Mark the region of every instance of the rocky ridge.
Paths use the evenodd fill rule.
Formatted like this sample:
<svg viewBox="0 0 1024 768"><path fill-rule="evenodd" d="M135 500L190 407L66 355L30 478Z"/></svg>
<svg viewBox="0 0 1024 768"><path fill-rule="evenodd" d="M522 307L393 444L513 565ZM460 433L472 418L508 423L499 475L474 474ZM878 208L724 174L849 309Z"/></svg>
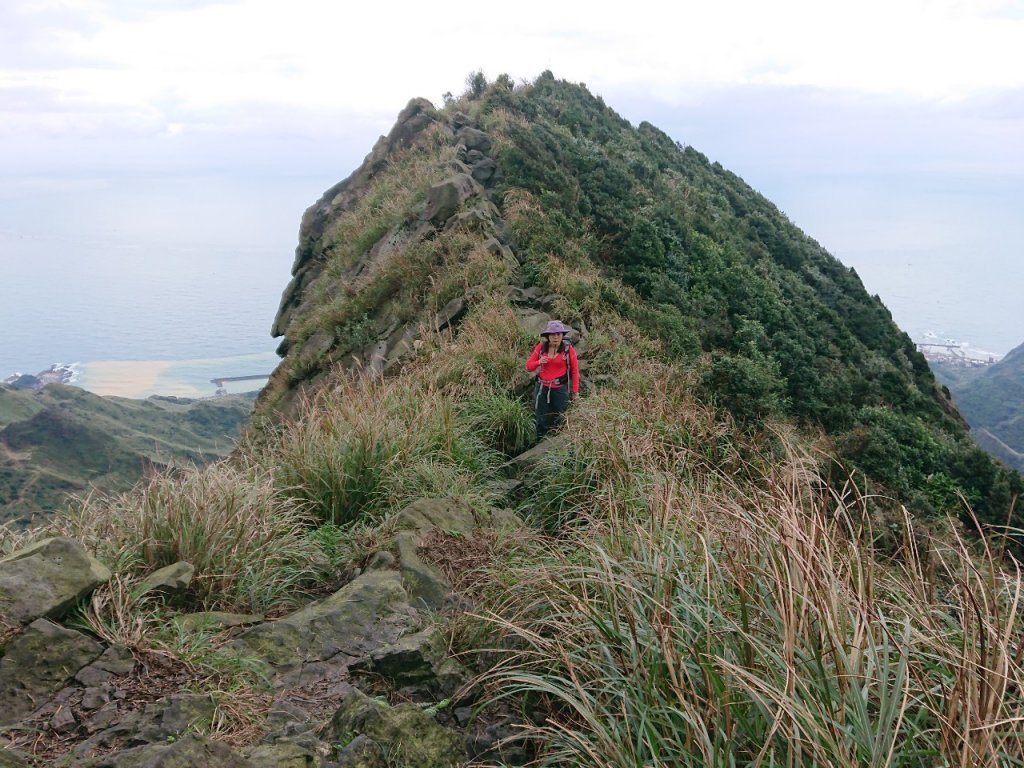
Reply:
<svg viewBox="0 0 1024 768"><path fill-rule="evenodd" d="M424 333L439 333L457 326L474 298L472 290L454 297L435 310L424 303L413 308L389 299L371 306L366 325L357 336L321 329L296 341L298 320L313 313L333 284L342 284L353 293L363 290L400 247L431 241L443 233L468 232L479 246L506 265L513 278L507 288L525 333L534 337L548 321L558 299L528 284L505 223L491 195L501 173L491 153L493 140L463 112L448 118L423 99L413 99L401 112L393 129L380 139L360 167L346 179L330 189L303 216L290 283L284 291L271 333L282 338L278 352L295 365L280 365L259 397L258 411L288 410L298 393L313 390L332 367L360 368L375 376L394 372L415 352ZM378 237L339 275L327 271L332 258L330 224L347 214L364 198L379 174L406 149L430 141L450 144L453 157L444 169L445 177L430 187L414 218L397 222ZM574 341L578 346L586 347L586 328L578 328Z"/></svg>
<svg viewBox="0 0 1024 768"><path fill-rule="evenodd" d="M261 715L244 747L214 738L219 705L214 695L190 691L191 675L168 659L136 652L62 623L75 615L72 609L111 578L110 572L71 538L50 538L0 561L0 608L5 628L0 665L0 724L8 744L0 744L0 765L33 766L43 759L63 766L89 768L163 765L256 766L386 766L396 755L403 765L429 767L464 764L469 758L525 760L525 747L505 740L516 733L513 718L475 720L473 708L480 700L468 669L449 655L437 618L459 601L444 575L424 555L424 539L436 532L468 537L481 532L514 529L520 524L514 514L497 508L483 515L456 499L423 499L396 516L392 544L370 557L364 570L336 592L275 620L206 613L181 616L183 633L214 632L233 655L259 667L267 685ZM153 574L136 593L167 600L189 587L190 566L180 563ZM163 681L148 697L140 692L141 682Z"/></svg>

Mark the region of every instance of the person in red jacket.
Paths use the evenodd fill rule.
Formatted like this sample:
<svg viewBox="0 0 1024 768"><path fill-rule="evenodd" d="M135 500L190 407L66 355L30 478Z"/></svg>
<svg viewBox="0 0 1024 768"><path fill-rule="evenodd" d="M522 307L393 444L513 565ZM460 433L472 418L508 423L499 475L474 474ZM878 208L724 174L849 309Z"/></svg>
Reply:
<svg viewBox="0 0 1024 768"><path fill-rule="evenodd" d="M534 395L537 436L539 441L549 431L562 423L571 400L579 394L579 373L576 352L567 339L571 329L556 319L548 323L541 335L544 341L537 345L526 364L527 372L537 372Z"/></svg>

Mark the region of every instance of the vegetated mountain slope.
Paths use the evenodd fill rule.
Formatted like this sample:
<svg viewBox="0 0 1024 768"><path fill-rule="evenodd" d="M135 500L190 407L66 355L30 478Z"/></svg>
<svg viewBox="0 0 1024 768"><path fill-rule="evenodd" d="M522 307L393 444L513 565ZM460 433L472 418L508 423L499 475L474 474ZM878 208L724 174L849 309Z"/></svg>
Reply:
<svg viewBox="0 0 1024 768"><path fill-rule="evenodd" d="M252 397L240 396L201 401L154 397L144 400L97 396L78 388L52 384L37 392L0 387L0 521L27 522L32 515L49 512L61 506L66 495L95 487L105 490L124 490L136 482L147 469L186 463L204 463L228 454L251 411Z"/></svg>
<svg viewBox="0 0 1024 768"><path fill-rule="evenodd" d="M985 449L1019 471L1024 471L1024 343L1006 355L1003 359L967 380L949 382L949 387L959 408L969 423L977 440Z"/></svg>
<svg viewBox="0 0 1024 768"><path fill-rule="evenodd" d="M317 384L332 366L357 363L385 373L411 354L424 331L457 326L461 312L500 292L526 321L531 310L555 314L588 336L596 328L615 344L615 322L627 321L658 346L660 358L689 367L701 395L749 425L771 416L828 432L844 462L921 514L956 509L959 494L970 500L981 520L1002 521L1022 478L1006 471L970 441L963 420L937 385L925 361L877 297L868 296L860 280L737 176L646 123L633 127L583 87L543 74L530 86L516 87L503 75L493 85L478 77L466 99L438 111L422 100L412 102L358 171L330 191L305 215L293 275L274 328L286 356L260 401L264 410L291 407L296 393ZM504 254L503 270L479 269L483 252Z"/></svg>

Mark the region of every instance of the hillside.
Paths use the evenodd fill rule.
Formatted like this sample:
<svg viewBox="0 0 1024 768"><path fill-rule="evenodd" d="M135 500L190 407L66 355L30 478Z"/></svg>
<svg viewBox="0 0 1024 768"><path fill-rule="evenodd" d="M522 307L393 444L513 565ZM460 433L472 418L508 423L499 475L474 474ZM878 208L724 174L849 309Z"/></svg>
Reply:
<svg viewBox="0 0 1024 768"><path fill-rule="evenodd" d="M585 89L544 73L531 85L471 76L466 93L439 108L415 98L352 176L331 189L304 215L293 272L275 323L283 355L234 454L203 468L156 473L125 494L97 494L77 501L42 531L0 532L0 741L0 763L36 767L115 768L154 765L340 768L735 766L1004 766L1024 762L1024 660L1021 656L1021 577L1004 530L974 527L964 497L988 523L1004 523L1021 480L971 444L961 419L907 339L857 279L740 179L646 124L633 128ZM536 441L527 356L553 316L573 326L584 387L558 434Z"/></svg>
<svg viewBox="0 0 1024 768"><path fill-rule="evenodd" d="M985 368L972 376L959 379L950 378L947 382L959 409L969 423L978 442L993 455L1019 471L1024 471L1024 344L1013 350L997 363Z"/></svg>
<svg viewBox="0 0 1024 768"><path fill-rule="evenodd" d="M663 361L682 364L693 372L700 394L746 424L766 418L792 419L807 429L827 431L846 466L840 477L853 468L924 516L957 508L958 493L969 499L980 519L1001 522L1022 479L1002 470L969 440L963 421L907 335L897 327L877 297L868 296L855 272L844 267L740 178L646 123L633 127L583 88L543 75L530 88L516 89L501 79L472 100L467 114L414 100L354 175L329 191L305 215L293 275L274 328L286 357L259 402L264 413L286 405L297 390L309 390L333 365L359 362L381 373L397 366L426 328L455 327L461 314L513 283L508 303L522 317L548 312L583 331L584 344L595 343L590 384L600 386L602 353L624 342L616 328L630 322Z"/></svg>
<svg viewBox="0 0 1024 768"><path fill-rule="evenodd" d="M33 516L63 508L66 495L96 488L107 491L127 490L149 470L191 463L202 464L229 454L252 409L252 399L240 396L206 401L194 401L155 397L144 400L97 396L75 387L52 384L37 392L0 387L0 522L26 523Z"/></svg>

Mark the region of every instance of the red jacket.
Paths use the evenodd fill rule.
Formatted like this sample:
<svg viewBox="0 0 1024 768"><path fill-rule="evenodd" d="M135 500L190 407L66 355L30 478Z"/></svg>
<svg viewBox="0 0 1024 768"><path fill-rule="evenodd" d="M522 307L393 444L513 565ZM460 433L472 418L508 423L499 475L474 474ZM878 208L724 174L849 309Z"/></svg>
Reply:
<svg viewBox="0 0 1024 768"><path fill-rule="evenodd" d="M557 379L563 379L567 376L566 365L566 353L561 350L541 366L540 359L542 350L546 348L548 342L542 342L536 346L526 365L527 371L532 372L539 370L539 377L542 383L546 384ZM569 344L568 353L572 394L577 394L579 390L579 374L577 356L573 346ZM556 387L562 385L558 384L552 386Z"/></svg>

